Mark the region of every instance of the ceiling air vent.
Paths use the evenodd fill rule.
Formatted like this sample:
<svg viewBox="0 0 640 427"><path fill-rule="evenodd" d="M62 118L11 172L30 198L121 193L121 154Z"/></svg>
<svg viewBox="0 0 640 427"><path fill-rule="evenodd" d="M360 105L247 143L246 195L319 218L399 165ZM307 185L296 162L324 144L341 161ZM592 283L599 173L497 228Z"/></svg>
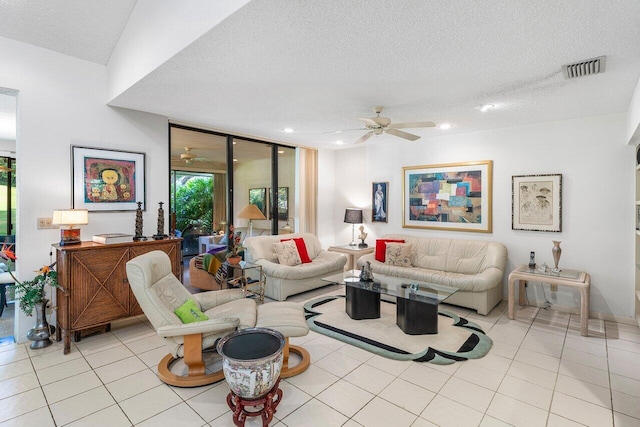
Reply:
<svg viewBox="0 0 640 427"><path fill-rule="evenodd" d="M601 56L596 58L586 60L570 64L563 65L562 68L565 79L571 79L605 72L606 56Z"/></svg>

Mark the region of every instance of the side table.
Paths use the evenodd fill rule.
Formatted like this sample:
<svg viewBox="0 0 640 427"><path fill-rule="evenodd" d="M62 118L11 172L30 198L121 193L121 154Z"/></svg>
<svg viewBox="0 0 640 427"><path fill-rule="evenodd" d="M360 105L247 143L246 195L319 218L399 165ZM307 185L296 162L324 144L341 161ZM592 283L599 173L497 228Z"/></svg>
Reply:
<svg viewBox="0 0 640 427"><path fill-rule="evenodd" d="M329 251L343 253L348 255L348 261L345 270L352 270L356 268L356 263L359 258L363 255L373 253L376 248L372 246L361 248L358 245L352 246L348 244L345 245L330 246L327 250Z"/></svg>
<svg viewBox="0 0 640 427"><path fill-rule="evenodd" d="M266 278L262 270L262 266L244 261L242 261L238 264L227 264L227 277L226 282L227 288L242 287L245 297L257 297L260 303L264 303L264 294Z"/></svg>
<svg viewBox="0 0 640 427"><path fill-rule="evenodd" d="M523 264L509 274L508 285L508 313L509 319L514 319L515 311L514 307L515 301L515 282L519 281L519 305L525 305L525 285L527 281L547 283L551 285L566 286L577 288L580 292L581 298L580 319L580 330L582 336L588 336L589 298L590 300L590 275L583 271L564 269L557 273L551 271L543 272L536 269L530 269L527 264Z"/></svg>

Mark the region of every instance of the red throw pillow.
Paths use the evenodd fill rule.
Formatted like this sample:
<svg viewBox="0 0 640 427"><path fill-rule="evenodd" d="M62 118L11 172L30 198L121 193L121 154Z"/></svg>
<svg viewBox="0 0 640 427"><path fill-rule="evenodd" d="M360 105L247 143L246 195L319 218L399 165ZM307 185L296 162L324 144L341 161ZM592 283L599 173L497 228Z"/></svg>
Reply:
<svg viewBox="0 0 640 427"><path fill-rule="evenodd" d="M389 242L401 243L405 243L405 240L389 239L377 239L376 242L375 255L375 259L380 262L385 262L386 256L385 258L386 250L386 243Z"/></svg>
<svg viewBox="0 0 640 427"><path fill-rule="evenodd" d="M304 242L303 238L290 238L288 239L281 239L281 242L292 240L295 242L302 263L311 263L312 261L308 254L308 253L305 242Z"/></svg>

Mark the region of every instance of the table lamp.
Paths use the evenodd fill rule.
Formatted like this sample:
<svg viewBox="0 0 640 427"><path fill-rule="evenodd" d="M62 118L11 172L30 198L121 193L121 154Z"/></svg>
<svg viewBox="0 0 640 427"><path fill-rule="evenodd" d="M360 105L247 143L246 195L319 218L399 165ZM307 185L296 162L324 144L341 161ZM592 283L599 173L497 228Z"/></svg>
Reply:
<svg viewBox="0 0 640 427"><path fill-rule="evenodd" d="M59 245L63 246L81 243L80 232L80 228L74 228L78 225L88 225L88 210L84 209L63 209L61 210L53 210L52 225L56 225L61 226L60 231L61 239Z"/></svg>
<svg viewBox="0 0 640 427"><path fill-rule="evenodd" d="M253 204L249 204L242 209L238 214L238 218L249 219L249 232L245 239L252 236L252 220L265 220L266 218L257 206Z"/></svg>
<svg viewBox="0 0 640 427"><path fill-rule="evenodd" d="M359 224L363 223L363 213L362 209L352 208L347 208L345 211L344 222L352 224L352 240L349 246L356 246L355 237L355 224Z"/></svg>

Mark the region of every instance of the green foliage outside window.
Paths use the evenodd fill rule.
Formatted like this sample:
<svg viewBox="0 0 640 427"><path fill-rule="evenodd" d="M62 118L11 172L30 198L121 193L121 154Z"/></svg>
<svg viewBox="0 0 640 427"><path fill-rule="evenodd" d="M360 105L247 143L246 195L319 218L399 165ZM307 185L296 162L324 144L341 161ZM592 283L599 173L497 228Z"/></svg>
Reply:
<svg viewBox="0 0 640 427"><path fill-rule="evenodd" d="M209 177L195 176L187 177L177 186L176 191L175 209L176 213L176 228L183 232L190 226L198 226L209 232L212 230L213 212L213 179Z"/></svg>

